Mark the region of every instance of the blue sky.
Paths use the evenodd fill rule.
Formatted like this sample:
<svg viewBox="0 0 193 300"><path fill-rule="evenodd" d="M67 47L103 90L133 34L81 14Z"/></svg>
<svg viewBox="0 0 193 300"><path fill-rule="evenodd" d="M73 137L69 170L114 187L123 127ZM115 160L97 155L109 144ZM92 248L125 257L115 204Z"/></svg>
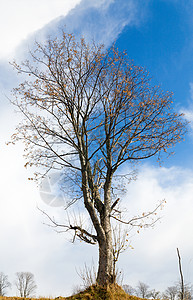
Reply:
<svg viewBox="0 0 193 300"><path fill-rule="evenodd" d="M123 200L125 205L132 214L151 209L159 200L165 198L167 202L161 214L162 218L155 228L142 231L138 234L132 233L131 242L134 249L126 251L121 257L119 267L124 272L124 283L136 286L139 280L148 284L153 288L163 290L174 283L179 278L177 262L176 247L181 251L185 279L193 284L193 217L193 73L193 1L169 0L92 0L73 1L69 0L41 0L36 2L23 0L16 1L8 0L0 5L0 35L1 39L0 60L0 81L1 93L0 128L1 132L0 139L0 209L1 213L0 224L0 240L3 241L0 251L0 270L9 276L10 281L14 281L14 273L20 271L30 271L34 273L38 287L37 295L51 296L66 295L70 294L74 285L82 283L76 271L84 266L84 262L91 263L92 259L97 260L97 248L77 243L73 245L68 242L65 236L57 234L43 224L44 218L37 209L37 205L46 210L52 215L62 217L62 209L48 206L41 199L38 187L27 180L32 171L24 169L23 145L9 146L5 145L20 118L14 111L6 97L10 95L10 91L17 83L17 78L7 62L15 58L19 60L25 58L35 38L43 42L48 34L59 34L60 28L66 24L66 30L74 33L78 36L83 35L88 41L93 38L99 43L104 43L108 48L114 41L120 50L126 50L129 56L135 63L144 67L149 71L155 84L160 84L164 90L174 91L174 105L177 112L184 112L186 117L190 122L189 131L186 136L185 141L175 147L176 154L165 162L160 168L153 159L138 167L138 180L131 183ZM10 295L15 294L15 288L9 291Z"/></svg>

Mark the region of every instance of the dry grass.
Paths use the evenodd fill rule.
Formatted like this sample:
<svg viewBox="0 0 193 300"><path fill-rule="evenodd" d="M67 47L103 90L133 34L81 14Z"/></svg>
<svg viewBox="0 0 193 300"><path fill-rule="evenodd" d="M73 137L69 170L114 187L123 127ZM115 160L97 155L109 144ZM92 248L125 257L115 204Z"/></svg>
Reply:
<svg viewBox="0 0 193 300"><path fill-rule="evenodd" d="M52 300L140 300L142 299L140 298L126 294L124 290L119 286L117 285L112 285L107 287L103 287L96 285L94 285L75 295L68 297L59 297ZM51 300L50 298L31 298L11 297L0 297L0 300L26 300L24 299L33 300Z"/></svg>
<svg viewBox="0 0 193 300"><path fill-rule="evenodd" d="M64 298L64 299L69 300L115 300L140 300L140 298L126 294L124 290L119 286L117 285L112 285L107 287L103 287L96 285L94 285L88 288L84 291L72 296Z"/></svg>
<svg viewBox="0 0 193 300"><path fill-rule="evenodd" d="M16 297L17 296L10 297L0 296L0 300L52 300L49 298L42 298L44 297L38 298L30 298ZM65 297L62 298L61 296L61 299L65 299ZM54 300L56 299L51 299Z"/></svg>

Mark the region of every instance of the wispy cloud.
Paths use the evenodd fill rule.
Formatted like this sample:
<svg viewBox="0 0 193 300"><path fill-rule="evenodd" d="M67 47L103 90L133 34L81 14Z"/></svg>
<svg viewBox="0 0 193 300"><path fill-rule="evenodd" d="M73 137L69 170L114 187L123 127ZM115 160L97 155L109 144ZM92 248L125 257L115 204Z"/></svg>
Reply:
<svg viewBox="0 0 193 300"><path fill-rule="evenodd" d="M126 26L139 26L144 20L146 13L147 6L150 0L147 0L145 6L141 0L92 0L94 1L86 0L82 0L69 14L64 17L60 17L46 25L44 28L43 28L34 34L38 40L42 40L51 35L58 35L61 28L71 33L73 33L77 36L84 36L87 41L91 41L93 40L98 43L102 43L108 47L111 43L115 41L119 35ZM31 37L34 39L34 36Z"/></svg>
<svg viewBox="0 0 193 300"><path fill-rule="evenodd" d="M193 102L193 82L191 83L190 84L190 97Z"/></svg>
<svg viewBox="0 0 193 300"><path fill-rule="evenodd" d="M60 25L66 24L67 29L77 34L83 35L88 40L94 39L96 42L103 43L108 46L115 40L124 28L128 25L132 26L137 25L142 21L142 15L140 15L142 7L139 5L139 1L127 0L128 1L122 0L93 1L91 6L91 1L87 0L83 0L65 19L61 20Z"/></svg>
<svg viewBox="0 0 193 300"><path fill-rule="evenodd" d="M192 130L193 130L193 82L190 83L189 98L188 100L189 104L189 108L184 109L186 108L184 108L180 111L182 111L183 114L184 112L184 116L189 123ZM193 134L193 132L190 133Z"/></svg>

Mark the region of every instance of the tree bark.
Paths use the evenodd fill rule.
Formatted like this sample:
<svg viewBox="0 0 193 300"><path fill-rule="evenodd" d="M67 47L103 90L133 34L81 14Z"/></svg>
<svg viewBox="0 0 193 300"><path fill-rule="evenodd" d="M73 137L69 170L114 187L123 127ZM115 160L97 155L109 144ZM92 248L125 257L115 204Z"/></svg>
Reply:
<svg viewBox="0 0 193 300"><path fill-rule="evenodd" d="M84 204L92 220L95 229L97 233L97 239L99 246L99 261L97 277L97 284L105 286L115 281L113 274L113 253L112 232L110 219L111 207L111 195L110 191L111 185L111 176L109 177L104 190L104 206L100 209L98 211L101 217L98 219L94 206L93 202L88 198L90 198L89 193L89 189L88 172L84 162L84 158L81 157L82 167L82 188L84 199ZM90 186L91 189L94 188ZM94 190L93 193L94 195Z"/></svg>
<svg viewBox="0 0 193 300"><path fill-rule="evenodd" d="M99 242L99 264L98 269L97 280L98 284L103 285L107 285L115 282L114 274L113 269L113 250L112 235L112 231L110 219L111 207L111 182L112 178L110 174L107 178L104 189L104 209L103 213L100 217L101 221L101 224L105 233L105 240L100 240L100 236L98 240Z"/></svg>
<svg viewBox="0 0 193 300"><path fill-rule="evenodd" d="M115 280L113 272L113 251L112 240L111 236L108 231L106 236L106 240L104 242L100 242L99 240L99 261L97 277L97 283L100 285L107 285L113 283L114 283Z"/></svg>

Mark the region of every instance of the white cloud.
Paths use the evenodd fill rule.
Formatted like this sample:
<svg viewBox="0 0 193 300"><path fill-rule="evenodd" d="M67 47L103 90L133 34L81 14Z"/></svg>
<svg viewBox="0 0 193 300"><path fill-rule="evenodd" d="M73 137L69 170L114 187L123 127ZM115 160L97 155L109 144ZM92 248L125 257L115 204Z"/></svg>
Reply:
<svg viewBox="0 0 193 300"><path fill-rule="evenodd" d="M190 83L190 97L193 102L193 83Z"/></svg>
<svg viewBox="0 0 193 300"><path fill-rule="evenodd" d="M81 252L85 246L80 248L81 245L75 246L68 242L64 235L58 234L49 227L43 224L45 220L40 212L38 211L37 206L49 209L51 215L58 215L63 213L61 208L59 209L47 207L41 200L39 191L36 185L27 179L31 175L31 171L24 168L23 149L23 144L6 146L5 142L9 140L14 130L15 125L18 121L18 116L14 114L12 109L8 108L4 108L3 113L1 110L0 121L1 134L0 143L1 154L0 157L0 209L1 213L0 224L0 240L2 241L0 251L0 259L1 271L8 275L10 281L14 283L15 277L15 272L22 271L29 271L34 273L38 288L37 296L41 294L43 296L53 296L66 295L71 293L71 287L73 283L73 277L78 282L79 278L76 272L75 265L78 269L82 262L87 260L84 256L85 251ZM8 291L10 295L16 295L16 290L13 284L12 290ZM91 260L93 251L91 250L88 256Z"/></svg>
<svg viewBox="0 0 193 300"><path fill-rule="evenodd" d="M41 39L45 35L58 34L59 29L64 28L71 33L73 32L76 36L84 36L88 42L93 40L98 43L104 43L106 47L113 43L121 32L126 26L137 26L143 22L147 5L140 5L140 0L126 0L97 0L93 1L87 0L83 0L66 16L60 18L52 22L42 29L42 31L38 33Z"/></svg>
<svg viewBox="0 0 193 300"><path fill-rule="evenodd" d="M67 243L64 236L57 234L42 224L43 219L36 208L36 202L42 205L38 190L35 185L27 180L28 172L23 168L24 162L22 157L23 149L22 145L7 147L4 142L9 139L17 119L9 108L2 111L0 121L1 135L0 146L1 150L0 163L1 168L0 179L0 208L2 212L0 220L0 238L3 242L0 249L0 263L3 271L10 276L10 280L14 280L14 273L18 271L32 271L35 275L38 286L38 293L44 296L49 295L57 296L69 293L74 281L81 282L75 271L86 262L90 263L92 256L97 260L97 249L82 244L72 245ZM193 189L192 171L179 168L157 168L149 166L145 166L140 169L138 180L129 184L125 203L131 215L151 209L160 200L165 198L167 203L162 213L163 219L156 226L154 230L148 229L135 236L132 240L133 249L121 256L120 267L124 268L125 282L134 285L140 280L151 284L153 288L163 288L173 283L178 276L176 249L177 245L182 252L183 264L187 280L193 280L193 276L187 261L192 259L192 243L191 239L193 224L192 218L193 204L192 188ZM50 28L57 31L59 25L67 23L69 30L84 34L89 38L93 37L99 42L103 42L107 45L113 42L126 25L138 25L143 18L142 7L138 6L139 1L85 0L67 16L58 21L53 22L43 30L49 32ZM1 40L4 46L0 51L0 56L7 54L7 51L11 50L31 32L39 29L52 19L66 13L68 5L75 5L78 1L51 1L46 0L40 1L13 1L9 0L1 4ZM190 109L188 118L193 122L193 110ZM54 207L52 215L60 213ZM193 84L191 84L191 96L193 101Z"/></svg>
<svg viewBox="0 0 193 300"><path fill-rule="evenodd" d="M81 0L70 0L72 1L64 0L36 0L32 1L28 0L8 0L0 2L0 41L1 39L0 57L6 57L9 53L13 51L16 46L30 34L44 26L47 23L59 16L65 15Z"/></svg>
<svg viewBox="0 0 193 300"><path fill-rule="evenodd" d="M143 230L132 238L132 244L135 250L130 250L121 257L120 265L124 270L124 282L136 286L139 280L151 285L152 288L164 290L168 286L174 284L179 277L177 256L175 247L179 247L182 257L185 280L192 282L193 278L192 265L190 262L193 258L193 248L191 238L193 234L193 222L192 218L193 204L193 173L191 170L174 167L170 168L157 168L149 166L143 166L140 171L137 182L132 182L128 188L127 198L128 204L128 210L132 213L137 211L141 212L149 210L154 207L158 200L164 199L168 202L160 213L162 217L161 222L157 223L153 230L149 229Z"/></svg>
<svg viewBox="0 0 193 300"><path fill-rule="evenodd" d="M37 187L26 178L31 174L23 168L24 162L22 157L23 149L22 145L6 146L4 142L13 130L14 124L18 121L11 110L5 110L0 120L0 127L7 130L2 130L0 144L1 150L0 163L1 167L0 182L0 209L2 213L0 220L0 240L3 240L0 251L0 258L1 270L9 275L10 280L14 282L14 274L18 271L30 271L34 273L38 287L37 295L50 296L70 295L74 282L81 285L81 281L76 271L83 267L85 262L91 264L92 256L97 263L97 248L78 243L74 245L66 241L65 235L56 233L50 228L41 223L45 220L36 208L36 203L42 208L46 205L41 201ZM193 206L193 174L191 170L174 167L170 168L162 168L145 165L139 169L138 179L129 184L124 204L127 208L131 216L138 213L152 209L158 201L165 198L167 203L161 212L162 218L161 223L158 222L154 229L143 230L131 239L134 250L127 250L121 257L119 266L124 270L124 282L134 286L140 280L150 284L152 288L163 289L177 280L178 274L176 247L180 248L183 261L184 275L188 281L193 280L193 274L191 270L191 262L193 249L191 240L193 224L192 216ZM47 207L52 216L63 215L62 208ZM15 294L14 286L10 295Z"/></svg>
<svg viewBox="0 0 193 300"><path fill-rule="evenodd" d="M13 114L13 110L6 103L5 97L1 96L1 102L0 123L1 133L0 147L1 151L0 160L1 169L0 176L0 208L2 213L0 220L0 239L4 241L1 246L0 257L1 271L5 272L13 283L15 271L30 271L34 273L38 287L38 294L56 296L69 294L74 281L81 282L74 268L79 269L85 262L90 263L92 256L97 257L97 248L79 244L75 246L67 243L65 237L57 234L42 224L43 218L36 208L36 203L42 204L37 187L26 179L31 175L23 168L24 162L22 157L23 149L22 145L12 146L6 146L5 142L13 132L15 125L18 121L18 117ZM137 9L136 1L128 0L129 1L99 0L91 1L85 0L66 17L61 17L56 21L51 23L42 29L43 34L52 30L57 32L60 25L67 24L70 31L86 35L90 40L93 36L97 42L105 42L106 46L114 41L126 24L136 24L137 17L135 13ZM8 0L0 3L0 34L2 46L0 50L0 57L9 56L16 46L20 43L26 56L26 42L20 42L25 39L30 42L35 35L34 31L39 30L52 19L63 15L79 1L57 0L28 1L24 0L14 1ZM1 72L1 84L5 90L15 79L6 67ZM53 208L53 214L58 214L58 210ZM14 287L10 295L15 293ZM31 39L27 36L32 33Z"/></svg>
<svg viewBox="0 0 193 300"><path fill-rule="evenodd" d="M180 111L185 114L184 115L184 116L189 123L192 130L193 130L193 84L191 81L190 86L189 95L190 93L189 100L189 108L187 109L184 108Z"/></svg>

